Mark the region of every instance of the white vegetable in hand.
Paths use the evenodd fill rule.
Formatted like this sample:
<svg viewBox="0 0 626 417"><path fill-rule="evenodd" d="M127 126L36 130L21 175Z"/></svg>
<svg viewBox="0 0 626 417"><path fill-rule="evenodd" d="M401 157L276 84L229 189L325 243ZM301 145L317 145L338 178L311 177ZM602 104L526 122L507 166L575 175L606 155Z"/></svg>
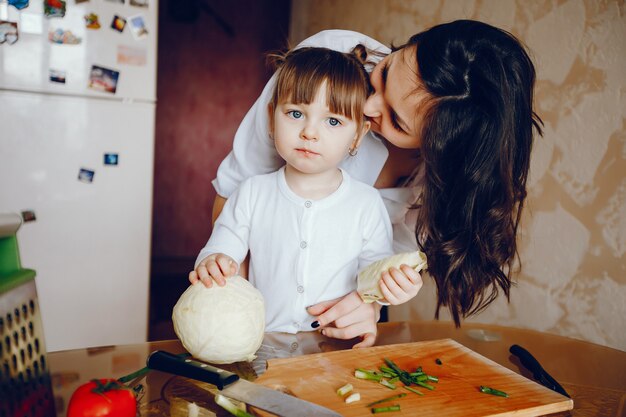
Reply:
<svg viewBox="0 0 626 417"><path fill-rule="evenodd" d="M359 272L358 277L358 284L357 291L365 303L370 303L375 301L386 302L379 286L379 282L381 278L382 273L392 267L399 268L403 263L413 268L418 272L427 268L427 264L426 255L420 251L414 252L401 253L390 257L382 259L371 264Z"/></svg>
<svg viewBox="0 0 626 417"><path fill-rule="evenodd" d="M225 287L214 285L208 289L201 283L193 284L183 293L174 307L172 317L175 331L187 351L202 361L219 364L254 360L256 352L262 343L265 327L265 316L264 301L260 292L241 276L234 276L227 279Z"/></svg>

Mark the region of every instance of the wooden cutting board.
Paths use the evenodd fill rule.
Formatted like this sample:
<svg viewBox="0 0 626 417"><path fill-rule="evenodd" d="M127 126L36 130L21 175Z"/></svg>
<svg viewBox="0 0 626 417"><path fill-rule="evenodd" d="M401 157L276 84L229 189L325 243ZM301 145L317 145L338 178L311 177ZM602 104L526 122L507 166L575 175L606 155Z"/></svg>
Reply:
<svg viewBox="0 0 626 417"><path fill-rule="evenodd" d="M372 415L368 403L397 394L406 393L405 397L375 406L399 404L402 411L384 413L383 416L445 416L449 417L492 416L537 416L573 409L573 401L522 376L482 356L451 339L437 340L322 353L290 358L268 360L268 370L255 381L271 388L284 390L298 397L332 409L344 416L361 416ZM405 389L400 381L396 383L397 389L392 390L372 381L361 380L354 377L355 367L376 370L385 363L383 358L391 359L401 368L412 372L419 366L428 374L440 377L433 391L415 385L411 386L424 393L421 397ZM361 395L360 402L347 404L336 393L336 389L350 382ZM510 397L506 398L480 393L479 388L482 384L508 393ZM259 415L266 416L270 414L254 410ZM436 363L437 357L441 360L441 366Z"/></svg>

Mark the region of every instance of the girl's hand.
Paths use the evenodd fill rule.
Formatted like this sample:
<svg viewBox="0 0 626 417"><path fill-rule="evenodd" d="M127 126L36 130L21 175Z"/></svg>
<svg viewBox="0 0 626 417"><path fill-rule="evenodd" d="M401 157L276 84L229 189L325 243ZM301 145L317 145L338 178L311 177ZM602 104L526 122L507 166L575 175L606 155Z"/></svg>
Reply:
<svg viewBox="0 0 626 417"><path fill-rule="evenodd" d="M374 345L377 333L377 322L380 317L380 310L381 306L377 303L365 304L355 290L346 296L336 299L319 303L307 308L308 313L316 317L323 335L334 338L343 339L351 339L358 336L362 338L361 342L354 345L353 348L359 348L368 347Z"/></svg>
<svg viewBox="0 0 626 417"><path fill-rule="evenodd" d="M212 285L213 280L220 286L224 286L227 278L237 273L238 265L230 256L220 253L216 253L208 256L199 263L195 270L189 273L189 280L192 285L200 281L209 289Z"/></svg>
<svg viewBox="0 0 626 417"><path fill-rule="evenodd" d="M383 272L379 284L381 291L385 298L390 304L395 305L401 304L408 301L417 295L423 284L421 276L416 270L404 264L399 268L392 267L387 271Z"/></svg>

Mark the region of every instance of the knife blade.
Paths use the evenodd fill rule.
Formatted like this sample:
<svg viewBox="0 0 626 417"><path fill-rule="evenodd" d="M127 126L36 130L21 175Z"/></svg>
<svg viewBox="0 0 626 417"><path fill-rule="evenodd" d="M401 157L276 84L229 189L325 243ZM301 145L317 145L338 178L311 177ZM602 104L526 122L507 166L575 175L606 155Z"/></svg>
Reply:
<svg viewBox="0 0 626 417"><path fill-rule="evenodd" d="M533 377L540 383L548 388L565 396L571 398L569 394L565 390L540 364L534 356L524 348L515 344L509 348L510 353L519 358L523 366L533 373Z"/></svg>
<svg viewBox="0 0 626 417"><path fill-rule="evenodd" d="M165 351L153 351L147 359L147 366L151 369L170 373L213 384L221 391L223 395L246 403L260 409L285 417L342 417L336 412L318 405L266 387L241 379L234 373L188 358L183 358Z"/></svg>

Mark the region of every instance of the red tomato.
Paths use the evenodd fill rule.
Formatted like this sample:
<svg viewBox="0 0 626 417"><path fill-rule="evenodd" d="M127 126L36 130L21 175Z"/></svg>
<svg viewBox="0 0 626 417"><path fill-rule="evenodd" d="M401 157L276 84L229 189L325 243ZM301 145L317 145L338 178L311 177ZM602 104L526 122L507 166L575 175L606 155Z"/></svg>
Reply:
<svg viewBox="0 0 626 417"><path fill-rule="evenodd" d="M73 393L68 406L67 417L135 417L137 408L135 395L131 389L126 387L121 383L114 379L101 379L99 380L94 380L82 385Z"/></svg>

